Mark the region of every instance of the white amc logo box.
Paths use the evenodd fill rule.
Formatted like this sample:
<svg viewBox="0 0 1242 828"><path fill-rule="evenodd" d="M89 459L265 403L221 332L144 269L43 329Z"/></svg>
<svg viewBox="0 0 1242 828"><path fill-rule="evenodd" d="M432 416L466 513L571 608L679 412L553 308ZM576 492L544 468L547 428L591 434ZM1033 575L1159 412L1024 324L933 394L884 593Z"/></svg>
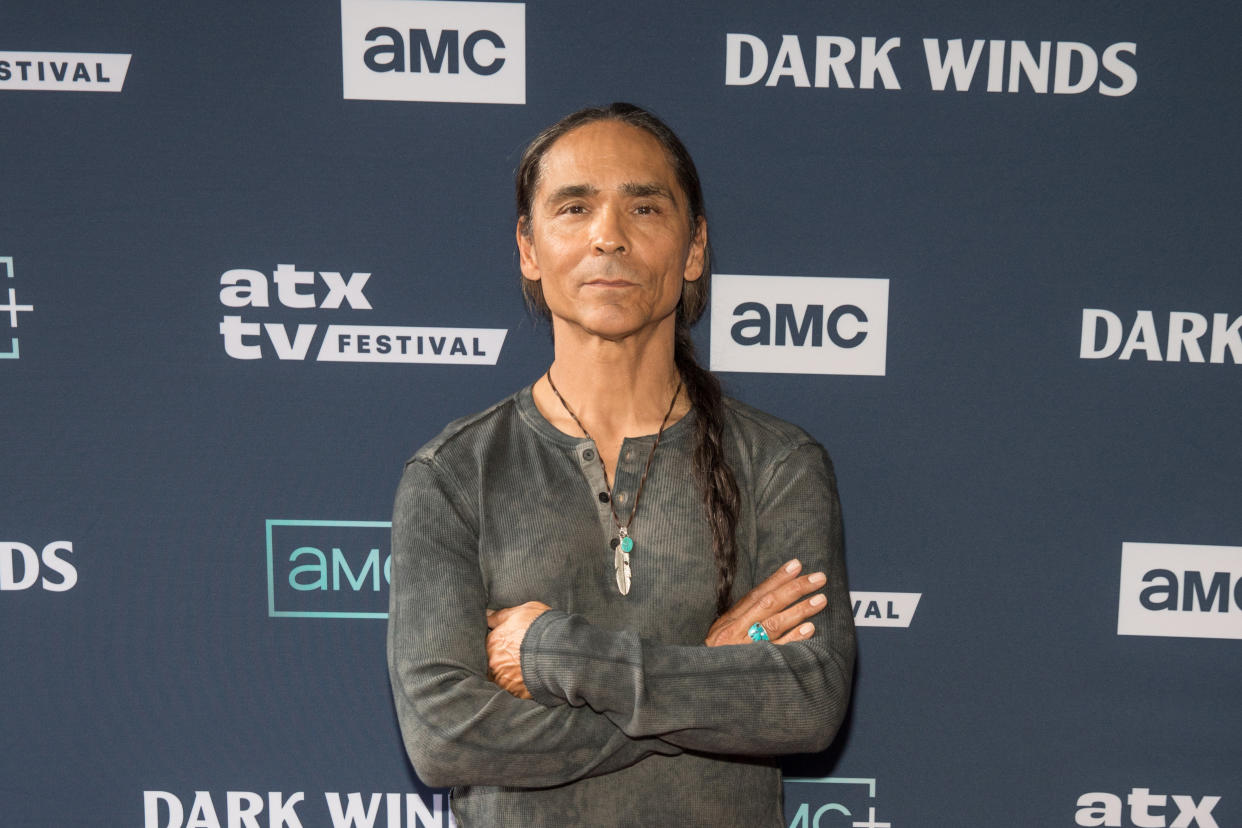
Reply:
<svg viewBox="0 0 1242 828"><path fill-rule="evenodd" d="M507 104L524 104L526 95L525 56L525 4L494 2L429 2L422 0L341 0L344 99L359 100L420 101Z"/></svg>
<svg viewBox="0 0 1242 828"><path fill-rule="evenodd" d="M1123 542L1117 632L1126 635L1231 639L1242 639L1242 547Z"/></svg>
<svg viewBox="0 0 1242 828"><path fill-rule="evenodd" d="M889 280L885 279L731 275L712 275L711 364L712 370L748 372L885 376Z"/></svg>

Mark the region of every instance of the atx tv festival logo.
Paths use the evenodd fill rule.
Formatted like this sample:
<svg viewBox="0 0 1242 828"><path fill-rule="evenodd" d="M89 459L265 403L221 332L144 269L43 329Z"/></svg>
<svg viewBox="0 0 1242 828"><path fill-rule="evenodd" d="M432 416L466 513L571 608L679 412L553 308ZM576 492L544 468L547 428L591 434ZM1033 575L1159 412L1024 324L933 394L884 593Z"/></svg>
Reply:
<svg viewBox="0 0 1242 828"><path fill-rule="evenodd" d="M234 359L255 360L273 355L282 360L307 360L317 342L316 360L331 362L434 363L496 365L507 331L503 329L423 327L329 324L321 334L319 324L301 323L287 327L282 321L260 323L225 313L219 327L225 352ZM336 271L303 271L291 264L278 264L270 279L259 270L231 269L220 275L220 304L232 309L271 308L273 298L283 308L338 313L347 307L355 311L373 310L364 292L371 273L351 273L347 277Z"/></svg>
<svg viewBox="0 0 1242 828"><path fill-rule="evenodd" d="M1117 630L1120 635L1242 639L1242 547L1145 543L1123 543Z"/></svg>
<svg viewBox="0 0 1242 828"><path fill-rule="evenodd" d="M1112 828L1165 828L1220 828L1212 813L1221 800L1221 796L1203 796L1198 799L1188 795L1152 794L1150 789L1135 787L1125 797L1124 804L1121 796L1105 792L1089 792L1078 797L1075 825L1090 828L1101 826Z"/></svg>
<svg viewBox="0 0 1242 828"><path fill-rule="evenodd" d="M876 804L876 780L864 778L799 778L787 777L784 781L786 815L791 815L788 828L893 828L893 822L878 820Z"/></svg>
<svg viewBox="0 0 1242 828"><path fill-rule="evenodd" d="M856 626L890 627L909 628L921 597L922 593L871 592L851 591L850 595L853 606L854 621Z"/></svg>
<svg viewBox="0 0 1242 828"><path fill-rule="evenodd" d="M726 275L713 275L710 368L723 371L884 376L886 369L886 352L889 280L885 279Z"/></svg>
<svg viewBox="0 0 1242 828"><path fill-rule="evenodd" d="M78 582L77 567L66 557L74 554L73 542L60 540L45 544L41 550L22 542L0 541L0 590L17 592L30 589L38 585L46 592L65 592L71 590Z"/></svg>
<svg viewBox="0 0 1242 828"><path fill-rule="evenodd" d="M1227 313L1212 313L1210 324L1208 315L1191 312L1174 311L1167 314L1167 321L1161 318L1159 327L1152 310L1140 310L1136 312L1132 323L1126 324L1117 313L1103 309L1083 309L1080 345L1080 359L1107 359L1115 356L1120 360L1129 360L1137 356L1144 361L1157 362L1226 363L1226 353L1233 364L1242 364L1242 314L1233 318Z"/></svg>
<svg viewBox="0 0 1242 828"><path fill-rule="evenodd" d="M922 43L926 82L931 91L981 91L992 93L1080 94L1093 90L1104 96L1117 97L1130 94L1137 87L1138 75L1132 64L1137 48L1134 42L1117 42L1098 51L1086 43L1071 41L1041 41L1033 46L1022 40L975 39L965 48L962 39L923 38ZM903 89L893 60L902 66L901 37L860 37L857 43L851 38L829 34L803 39L792 33L766 39L749 33L726 33L725 85L730 86L758 85L850 89L875 90L878 81L885 90Z"/></svg>
<svg viewBox="0 0 1242 828"><path fill-rule="evenodd" d="M422 0L341 0L344 99L367 100L462 102L471 103L524 104L526 96L525 61L525 5L521 3L478 2L426 2Z"/></svg>
<svg viewBox="0 0 1242 828"><path fill-rule="evenodd" d="M392 523L383 521L296 520L268 519L266 525L269 617L314 618L387 618L388 588L391 575L390 535Z"/></svg>
<svg viewBox="0 0 1242 828"><path fill-rule="evenodd" d="M131 58L131 54L118 54L0 51L0 90L118 92L122 91Z"/></svg>
<svg viewBox="0 0 1242 828"><path fill-rule="evenodd" d="M14 332L18 327L18 314L24 312L30 312L34 310L33 304L17 304L16 289L10 285L15 276L13 256L0 257L0 266L5 272L5 281L0 283L0 296L7 296L7 304L0 304L0 312L6 315L9 329ZM7 344L0 338L0 359L16 359L20 358L19 338L15 336L9 336Z"/></svg>

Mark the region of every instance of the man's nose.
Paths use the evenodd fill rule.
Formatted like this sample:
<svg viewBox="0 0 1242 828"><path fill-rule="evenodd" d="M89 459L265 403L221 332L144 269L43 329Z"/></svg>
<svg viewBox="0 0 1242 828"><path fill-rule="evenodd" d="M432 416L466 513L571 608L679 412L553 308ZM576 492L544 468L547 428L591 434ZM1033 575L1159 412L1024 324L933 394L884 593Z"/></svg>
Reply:
<svg viewBox="0 0 1242 828"><path fill-rule="evenodd" d="M598 252L606 254L627 252L629 244L623 217L619 210L611 207L604 207L596 212L594 222L592 226L592 244Z"/></svg>

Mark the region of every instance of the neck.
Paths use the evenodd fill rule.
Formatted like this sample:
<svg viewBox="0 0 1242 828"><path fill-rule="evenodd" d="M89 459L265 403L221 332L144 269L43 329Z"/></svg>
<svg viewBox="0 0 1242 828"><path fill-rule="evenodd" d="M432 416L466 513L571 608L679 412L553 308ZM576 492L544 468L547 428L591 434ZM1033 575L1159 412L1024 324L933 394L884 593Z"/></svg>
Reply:
<svg viewBox="0 0 1242 828"><path fill-rule="evenodd" d="M565 402L595 439L602 443L652 434L659 430L680 379L674 360L674 320L670 317L667 322L643 337L633 336L617 341L586 335L571 327L555 325L555 357L549 372ZM535 386L535 402L548 421L564 432L580 436L582 432L553 393L546 379ZM689 401L683 389L667 422L672 424L689 410Z"/></svg>

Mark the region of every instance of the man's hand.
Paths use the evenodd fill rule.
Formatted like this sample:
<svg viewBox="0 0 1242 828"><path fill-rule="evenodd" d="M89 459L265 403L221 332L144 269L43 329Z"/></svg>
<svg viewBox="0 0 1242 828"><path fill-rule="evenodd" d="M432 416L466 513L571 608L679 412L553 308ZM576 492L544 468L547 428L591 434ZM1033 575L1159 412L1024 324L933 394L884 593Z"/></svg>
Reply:
<svg viewBox="0 0 1242 828"><path fill-rule="evenodd" d="M516 607L487 612L487 623L490 629L486 644L489 678L503 689L518 698L527 699L532 698L523 681L520 656L521 642L534 619L551 608L539 602L528 602Z"/></svg>
<svg viewBox="0 0 1242 828"><path fill-rule="evenodd" d="M706 641L708 646L752 643L747 631L754 623L761 623L774 643L783 644L807 639L814 633L814 624L803 621L819 612L828 600L820 594L798 601L826 584L826 575L820 571L800 578L801 563L795 558L748 593L715 622L710 629Z"/></svg>

